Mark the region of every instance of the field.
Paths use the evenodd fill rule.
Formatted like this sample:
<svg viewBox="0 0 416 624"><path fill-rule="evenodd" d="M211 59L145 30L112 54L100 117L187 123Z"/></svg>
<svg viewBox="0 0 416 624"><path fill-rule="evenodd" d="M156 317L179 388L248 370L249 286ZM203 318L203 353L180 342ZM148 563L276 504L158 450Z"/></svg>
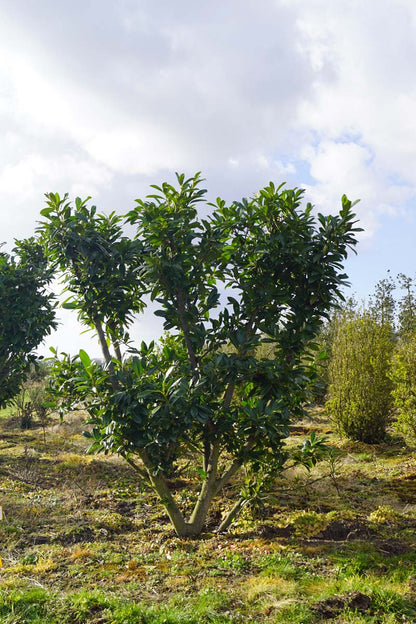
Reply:
<svg viewBox="0 0 416 624"><path fill-rule="evenodd" d="M130 467L117 458L87 455L81 417L74 415L67 423L51 420L46 427L22 431L10 411L0 414L0 501L4 514L0 526L1 585L0 596L0 621L4 624L142 624L261 623L310 624L322 622L353 623L416 622L416 454L401 438L392 434L386 444L372 446L340 440L334 433L323 412L315 411L312 418L293 427L293 443L298 443L310 429L326 433L339 452L335 462L324 462L309 472L297 467L278 478L269 497L245 512L225 536L207 532L199 539L176 539L154 494L141 485ZM212 512L218 516L227 502L221 498ZM183 495L183 504L193 497L191 483ZM186 487L186 473L178 477Z"/></svg>

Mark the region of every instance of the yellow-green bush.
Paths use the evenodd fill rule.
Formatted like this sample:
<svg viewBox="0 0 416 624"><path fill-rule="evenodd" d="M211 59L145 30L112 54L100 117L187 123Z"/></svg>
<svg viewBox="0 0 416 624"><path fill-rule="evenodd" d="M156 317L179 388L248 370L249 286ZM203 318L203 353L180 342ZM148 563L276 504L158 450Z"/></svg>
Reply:
<svg viewBox="0 0 416 624"><path fill-rule="evenodd" d="M330 385L327 407L340 433L350 438L368 443L378 443L384 438L391 415L392 403L391 391L392 383L388 376L393 347L392 332L389 325L378 323L370 313L350 313L338 322L332 350L332 357L329 369Z"/></svg>
<svg viewBox="0 0 416 624"><path fill-rule="evenodd" d="M397 410L397 424L399 429L411 438L416 439L416 335L409 335L400 341L393 356L390 377L394 384L393 394L394 404Z"/></svg>

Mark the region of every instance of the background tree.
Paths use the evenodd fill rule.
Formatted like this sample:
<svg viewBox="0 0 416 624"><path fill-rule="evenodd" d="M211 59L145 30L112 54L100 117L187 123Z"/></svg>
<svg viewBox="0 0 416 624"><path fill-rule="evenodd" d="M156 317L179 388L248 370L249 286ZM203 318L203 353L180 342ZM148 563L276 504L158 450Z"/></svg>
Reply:
<svg viewBox="0 0 416 624"><path fill-rule="evenodd" d="M32 239L17 242L12 255L0 252L0 406L3 407L18 394L21 385L29 369L30 363L35 361L34 350L56 325L54 309L54 296L47 290L52 278L52 271L48 266L41 246Z"/></svg>
<svg viewBox="0 0 416 624"><path fill-rule="evenodd" d="M411 278L401 273L398 277L399 286L403 289L404 293L398 304L399 312L398 316L399 324L399 334L403 337L416 332L416 298L414 280Z"/></svg>
<svg viewBox="0 0 416 624"><path fill-rule="evenodd" d="M332 349L332 356L329 369L330 386L327 408L334 419L339 431L348 437L368 443L377 443L384 439L391 416L391 382L388 375L394 345L390 325L377 322L373 315L367 311L355 312L349 311L338 321Z"/></svg>
<svg viewBox="0 0 416 624"><path fill-rule="evenodd" d="M134 240L124 238L117 217L98 215L78 198L74 210L65 198L50 194L40 233L51 262L63 272L66 285L71 294L67 304L77 309L82 321L97 330L107 364L104 368L91 360L83 350L77 360L68 356L55 363L55 393L64 410L81 403L90 412L92 450L121 454L155 488L179 536L198 535L205 525L211 501L243 466L275 473L286 459L284 444L290 420L302 413L308 370L302 358L307 347L331 309L346 279L341 264L356 241L352 204L344 195L339 216L312 215L312 206L301 207L303 191L277 188L271 183L254 197L228 206L218 198L210 216L198 220L197 204L203 200L206 191L199 188L200 175L187 179L180 174L177 188L165 183L126 215L127 222L138 227ZM143 309L144 294L149 294L171 337L160 344L133 346L128 340L126 329L136 311ZM168 478L186 452L198 463L190 468L190 477L201 482L191 512L187 515L175 499ZM240 498L220 528L226 527L241 503ZM128 347L128 357L123 361L119 347L122 340ZM266 354L257 348L265 343L271 347ZM115 339L112 358L106 346ZM231 296L221 297L222 289L230 288Z"/></svg>
<svg viewBox="0 0 416 624"><path fill-rule="evenodd" d="M396 289L396 284L388 271L388 276L376 283L374 294L369 297L369 310L378 323L382 325L387 324L394 330L396 325L396 301L394 296L394 292Z"/></svg>

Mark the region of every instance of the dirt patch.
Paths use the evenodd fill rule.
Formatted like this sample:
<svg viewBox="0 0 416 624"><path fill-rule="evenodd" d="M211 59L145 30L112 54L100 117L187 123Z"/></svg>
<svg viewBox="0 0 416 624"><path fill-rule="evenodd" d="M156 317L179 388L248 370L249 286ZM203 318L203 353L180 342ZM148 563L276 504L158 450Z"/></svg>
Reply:
<svg viewBox="0 0 416 624"><path fill-rule="evenodd" d="M136 509L136 501L120 500L114 500L116 499L100 496L95 496L88 494L83 500L84 505L90 509L97 510L104 509L107 511L113 511L118 513L121 515L131 517Z"/></svg>
<svg viewBox="0 0 416 624"><path fill-rule="evenodd" d="M34 534L26 534L19 539L16 543L15 548L18 550L23 549L27 547L44 544L50 544L53 540L50 536L42 534L32 535Z"/></svg>
<svg viewBox="0 0 416 624"><path fill-rule="evenodd" d="M344 596L334 596L322 601L315 603L311 608L319 615L321 619L330 619L336 617L345 609L350 609L360 613L366 612L370 609L372 601L370 597L360 592L353 592Z"/></svg>
<svg viewBox="0 0 416 624"><path fill-rule="evenodd" d="M304 435L309 435L316 430L315 429L315 428L309 425L290 425L289 428L291 435L297 436Z"/></svg>
<svg viewBox="0 0 416 624"><path fill-rule="evenodd" d="M401 555L414 551L414 547L402 541L394 539L390 539L376 544L379 551L384 554L388 556L392 556Z"/></svg>
<svg viewBox="0 0 416 624"><path fill-rule="evenodd" d="M275 538L289 538L294 534L294 530L293 526L281 527L274 525L264 524L266 525L260 525L254 530L247 531L233 535L233 539L241 541L252 539L259 539L271 540Z"/></svg>
<svg viewBox="0 0 416 624"><path fill-rule="evenodd" d="M293 535L294 531L293 527L289 526L282 527L269 525L264 525L259 527L258 535L263 538L266 539L277 537L284 538L288 538Z"/></svg>
<svg viewBox="0 0 416 624"><path fill-rule="evenodd" d="M396 492L399 499L405 503L410 504L416 504L416 474L411 474L396 480L393 480L390 484L391 489Z"/></svg>
<svg viewBox="0 0 416 624"><path fill-rule="evenodd" d="M58 543L62 545L69 545L76 544L82 542L94 542L96 539L94 530L90 526L86 525L80 525L78 526L74 526L67 529L63 532L56 536L53 540L53 542Z"/></svg>
<svg viewBox="0 0 416 624"><path fill-rule="evenodd" d="M357 522L349 522L333 521L323 530L314 537L315 540L342 541L348 541L356 539L362 539L371 536L373 532L369 527L364 524Z"/></svg>

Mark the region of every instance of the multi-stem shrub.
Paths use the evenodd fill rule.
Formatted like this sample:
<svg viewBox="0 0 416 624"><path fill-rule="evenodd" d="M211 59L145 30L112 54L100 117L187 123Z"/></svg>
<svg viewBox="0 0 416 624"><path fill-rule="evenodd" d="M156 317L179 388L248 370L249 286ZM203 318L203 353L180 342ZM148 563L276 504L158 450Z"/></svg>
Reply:
<svg viewBox="0 0 416 624"><path fill-rule="evenodd" d="M350 438L369 443L378 443L385 437L386 429L390 419L392 406L391 383L388 374L393 348L392 332L389 324L379 324L371 314L365 312L361 313L350 313L339 320L332 350L332 358L329 371L330 377L329 399L327 403L327 408L334 419L339 432Z"/></svg>
<svg viewBox="0 0 416 624"><path fill-rule="evenodd" d="M197 208L205 195L199 174L189 179L177 174L178 187L164 183L124 217L101 215L78 197L73 208L66 195L49 194L39 235L54 270L61 271L70 296L63 306L75 310L86 327L94 328L102 348L105 366L93 361L84 350L79 352L79 361L67 357L55 363L52 388L58 409L64 411L81 405L89 412L91 451L120 454L158 494L179 537L197 536L207 525L211 502L243 468L252 473L256 488L258 472L277 474L287 459L285 440L290 431L288 424L303 415L309 372L303 356L331 311L345 281L342 264L357 240L353 204L344 195L338 216L314 215L311 203L302 208L303 191L270 184L251 199L227 205L220 198L203 219ZM168 342L135 345L128 332L136 313L145 312L148 296L157 306L154 314L164 319L164 329L171 333ZM195 457L195 506L191 512L183 492L176 498L169 478L183 464L185 451ZM217 529L225 530L247 498L244 490ZM125 223L138 227L134 239L124 236ZM232 296L223 294L224 286Z"/></svg>
<svg viewBox="0 0 416 624"><path fill-rule="evenodd" d="M411 438L416 439L416 335L408 335L406 339L401 340L397 346L392 361L390 377L394 385L393 393L394 403L397 410L397 424L399 429Z"/></svg>

